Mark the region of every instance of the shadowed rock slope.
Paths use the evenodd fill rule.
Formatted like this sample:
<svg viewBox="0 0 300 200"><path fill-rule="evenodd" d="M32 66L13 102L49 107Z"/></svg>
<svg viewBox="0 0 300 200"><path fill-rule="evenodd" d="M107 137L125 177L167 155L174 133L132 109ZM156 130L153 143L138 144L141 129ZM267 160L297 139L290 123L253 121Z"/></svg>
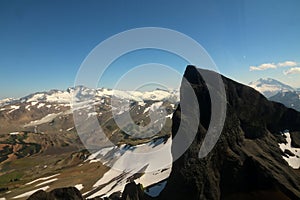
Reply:
<svg viewBox="0 0 300 200"><path fill-rule="evenodd" d="M184 76L191 85L197 96L200 109L200 123L197 134L188 150L177 160L173 164L171 173L166 187L158 199L187 199L191 200L204 199L299 199L300 195L300 180L299 173L292 169L282 157L283 153L279 147L278 142L284 140L281 132L286 129L295 132L300 131L300 114L294 110L287 108L280 103L270 102L262 95L253 89L222 76L226 93L227 107L225 124L218 142L207 156L201 159L198 158L199 151L207 132L211 115L211 106L212 102L209 94L208 87L214 89L214 85L206 85L203 77L211 77L219 75L214 72L198 69L192 66L188 66L185 72ZM181 115L180 105L173 116L173 122L172 135L174 138L182 120L187 118ZM183 83L181 89L181 99L185 98L184 95L186 89ZM198 116L192 108L186 115ZM172 146L172 154L176 151L174 146Z"/></svg>

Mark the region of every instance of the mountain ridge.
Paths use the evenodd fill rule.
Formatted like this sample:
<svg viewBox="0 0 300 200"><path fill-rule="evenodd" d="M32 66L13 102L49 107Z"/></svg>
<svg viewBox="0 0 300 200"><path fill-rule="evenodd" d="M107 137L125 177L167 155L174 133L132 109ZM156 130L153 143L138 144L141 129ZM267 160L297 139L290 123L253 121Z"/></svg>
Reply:
<svg viewBox="0 0 300 200"><path fill-rule="evenodd" d="M63 101L71 103L72 101L71 97L78 95L75 93L85 93L91 96L97 96L101 95L106 96L111 96L116 95L114 96L126 98L133 100L161 100L164 98L170 98L170 97L174 99L174 101L178 101L177 95L179 96L177 89L165 89L157 88L153 90L147 91L141 91L121 90L117 90L106 88L101 88L93 89L83 86L77 86L75 87L70 87L65 90L53 89L46 91L41 91L29 94L23 97L17 98L5 98L0 100L0 106L12 104L22 102L24 102L36 96L36 100L46 101L48 96L54 95L57 99L56 100L59 101L59 97L63 99ZM51 100L55 101L55 99Z"/></svg>

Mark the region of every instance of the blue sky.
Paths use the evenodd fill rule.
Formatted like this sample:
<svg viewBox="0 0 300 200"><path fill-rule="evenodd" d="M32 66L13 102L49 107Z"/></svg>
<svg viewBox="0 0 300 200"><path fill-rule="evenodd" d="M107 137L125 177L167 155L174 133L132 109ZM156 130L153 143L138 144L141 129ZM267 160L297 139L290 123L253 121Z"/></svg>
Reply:
<svg viewBox="0 0 300 200"><path fill-rule="evenodd" d="M33 92L54 89L65 89L73 85L78 70L81 64L90 51L102 41L118 33L129 29L143 27L162 27L172 29L183 33L194 39L203 46L215 62L221 73L240 82L247 83L262 77L269 77L277 79L296 87L300 87L300 75L298 70L300 61L300 47L299 43L300 27L300 1L296 0L279 1L275 0L242 0L172 1L113 1L109 0L93 1L37 1L0 0L0 98L11 97L19 97ZM110 75L115 74L115 79L135 64L140 64L144 62L151 62L151 55L156 54L154 61L174 65L177 70L182 73L185 67L185 62L169 54L149 51L141 53L137 53L135 58L127 59L124 63L124 69L112 68ZM109 87L115 80L109 76L103 85ZM279 64L287 61L294 61L293 65L283 66ZM254 66L256 70L250 71L250 66Z"/></svg>

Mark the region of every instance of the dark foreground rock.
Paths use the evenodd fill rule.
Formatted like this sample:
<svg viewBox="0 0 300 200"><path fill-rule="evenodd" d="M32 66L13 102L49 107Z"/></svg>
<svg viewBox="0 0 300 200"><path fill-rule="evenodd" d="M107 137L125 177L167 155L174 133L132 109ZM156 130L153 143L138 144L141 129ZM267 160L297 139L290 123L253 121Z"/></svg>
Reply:
<svg viewBox="0 0 300 200"><path fill-rule="evenodd" d="M83 200L83 198L80 192L77 188L73 187L68 187L66 188L61 188L55 189L49 192L46 192L42 190L40 190L31 195L28 199L29 200Z"/></svg>
<svg viewBox="0 0 300 200"><path fill-rule="evenodd" d="M227 107L225 123L220 137L217 143L212 150L206 157L199 159L198 154L207 132L211 117L211 101L209 92L202 76L216 76L216 73L210 71L197 69L192 66L188 66L185 72L184 76L191 84L197 96L201 113L195 113L195 109L190 109L188 113L182 114L180 105L173 116L173 123L172 136L175 137L179 128L180 123L192 116L196 116L200 114L200 124L198 128L197 134L188 150L177 160L173 163L172 171L165 189L161 194L159 198L165 200L169 199L176 200L187 199L192 200L213 199L299 199L300 195L300 178L294 169L292 169L282 157L283 153L278 146L279 137L282 141L281 132L287 129L292 132L300 130L300 114L294 110L287 108L280 103L270 102L262 95L253 89L226 78L222 77L224 83L226 94L226 103ZM182 83L181 90L181 99L185 98L184 96L186 88ZM176 153L177 149L172 144L172 154ZM213 84L208 87L218 90ZM187 130L186 135L190 134Z"/></svg>
<svg viewBox="0 0 300 200"><path fill-rule="evenodd" d="M83 200L86 198L83 198L80 192L77 188L73 187L68 187L66 188L61 188L55 189L49 192L46 192L42 190L40 190L31 195L27 200ZM125 185L124 192L116 192L112 194L108 197L101 198L101 197L90 198L87 200L148 200L152 199L152 198L146 195L143 190L140 184L137 184L133 181Z"/></svg>
<svg viewBox="0 0 300 200"><path fill-rule="evenodd" d="M122 194L122 200L143 200L144 198L144 193L140 184L136 184L135 182L131 182L126 185Z"/></svg>
<svg viewBox="0 0 300 200"><path fill-rule="evenodd" d="M300 148L300 132L296 132L298 131L294 132L290 132L291 139L291 143L292 147L299 148Z"/></svg>

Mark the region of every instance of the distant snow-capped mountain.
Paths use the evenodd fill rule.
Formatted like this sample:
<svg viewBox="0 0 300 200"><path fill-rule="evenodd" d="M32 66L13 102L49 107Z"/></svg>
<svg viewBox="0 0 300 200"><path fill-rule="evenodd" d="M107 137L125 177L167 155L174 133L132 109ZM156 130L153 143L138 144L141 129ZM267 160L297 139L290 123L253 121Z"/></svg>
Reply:
<svg viewBox="0 0 300 200"><path fill-rule="evenodd" d="M92 89L82 86L78 86L76 87L72 87L65 90L52 90L43 92L39 92L28 95L19 99L8 98L0 100L0 106L18 103L31 102L41 102L69 104L73 101L71 100L79 101L88 100L92 98L94 100L101 100L102 97L114 97L119 98L125 100L132 100L137 102L148 101L168 101L176 104L179 100L179 90L168 90L158 89L151 91L134 91L116 90L108 89L104 88Z"/></svg>
<svg viewBox="0 0 300 200"><path fill-rule="evenodd" d="M22 131L40 133L55 133L60 132L67 133L75 128L73 117L73 112L83 118L82 121L86 121L85 125L89 126L91 122L89 119L94 116L100 121L110 134L113 133L114 140L120 142L124 142L126 136L114 121L114 115L121 119L128 111L134 122L142 126L146 126L151 120L150 118L154 110L160 114L153 123L153 127L162 127L164 119L166 119L168 127L161 132L161 135L170 134L170 127L172 114L179 101L179 92L176 90L164 90L158 89L151 91L128 91L105 89L107 88L92 89L81 86L70 88L66 90L52 90L44 92L39 92L17 99L5 99L0 101L0 133L20 132ZM131 124L128 121L124 122L124 129L130 129ZM143 132L144 136L151 137Z"/></svg>
<svg viewBox="0 0 300 200"><path fill-rule="evenodd" d="M279 92L293 91L296 90L292 87L288 85L274 79L270 78L264 79L262 78L258 80L253 82L249 82L249 86L255 89L261 93L268 98L273 96L277 94Z"/></svg>
<svg viewBox="0 0 300 200"><path fill-rule="evenodd" d="M3 106L9 104L15 100L16 99L10 98L4 98L6 99L1 99L0 102L0 106Z"/></svg>
<svg viewBox="0 0 300 200"><path fill-rule="evenodd" d="M300 111L300 90L292 87L279 81L270 78L264 79L259 79L259 80L252 82L249 83L249 86L255 89L261 93L269 99L269 100L281 103L285 105L287 107Z"/></svg>

